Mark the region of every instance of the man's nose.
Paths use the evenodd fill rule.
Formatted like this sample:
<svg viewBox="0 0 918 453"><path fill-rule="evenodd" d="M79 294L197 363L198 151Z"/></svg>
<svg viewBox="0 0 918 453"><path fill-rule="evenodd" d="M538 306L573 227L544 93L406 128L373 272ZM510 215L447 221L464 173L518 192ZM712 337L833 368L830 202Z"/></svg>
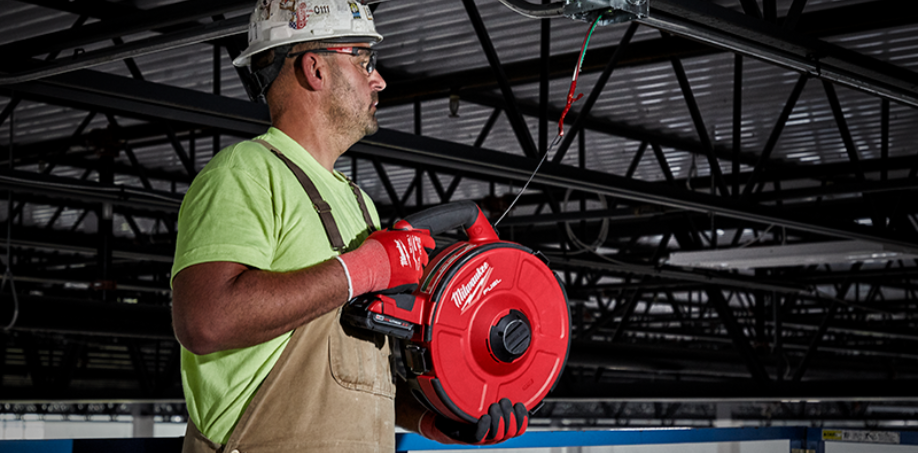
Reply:
<svg viewBox="0 0 918 453"><path fill-rule="evenodd" d="M377 91L381 91L385 89L387 85L384 79L378 70L375 70L370 76L370 83L372 88Z"/></svg>

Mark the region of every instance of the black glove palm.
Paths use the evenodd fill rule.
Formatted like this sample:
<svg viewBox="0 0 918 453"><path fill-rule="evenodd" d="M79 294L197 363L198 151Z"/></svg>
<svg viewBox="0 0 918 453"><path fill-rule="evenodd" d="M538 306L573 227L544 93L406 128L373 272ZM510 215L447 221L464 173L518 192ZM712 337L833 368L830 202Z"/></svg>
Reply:
<svg viewBox="0 0 918 453"><path fill-rule="evenodd" d="M433 423L436 430L448 439L444 439L436 434L422 431L422 435L442 443L487 444L495 444L523 434L528 426L528 411L522 403L512 404L509 399L504 398L489 407L488 413L483 415L473 424L457 422L446 417L436 416Z"/></svg>

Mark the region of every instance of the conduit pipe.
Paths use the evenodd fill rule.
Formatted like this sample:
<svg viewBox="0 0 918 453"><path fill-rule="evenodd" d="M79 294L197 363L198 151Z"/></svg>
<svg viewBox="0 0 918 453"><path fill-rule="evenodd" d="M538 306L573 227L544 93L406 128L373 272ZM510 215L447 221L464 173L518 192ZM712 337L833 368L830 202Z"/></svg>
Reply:
<svg viewBox="0 0 918 453"><path fill-rule="evenodd" d="M540 19L563 17L563 11L565 4L560 2L545 4L535 4L522 0L498 0L503 4L515 12L529 18Z"/></svg>

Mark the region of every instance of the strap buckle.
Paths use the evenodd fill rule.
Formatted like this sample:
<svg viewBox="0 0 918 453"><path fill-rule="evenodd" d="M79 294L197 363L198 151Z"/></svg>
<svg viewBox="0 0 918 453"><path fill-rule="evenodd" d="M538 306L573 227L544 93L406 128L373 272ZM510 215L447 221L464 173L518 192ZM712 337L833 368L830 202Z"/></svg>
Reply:
<svg viewBox="0 0 918 453"><path fill-rule="evenodd" d="M331 207L328 203L323 200L315 200L313 206L317 213L322 214L331 213L332 211Z"/></svg>

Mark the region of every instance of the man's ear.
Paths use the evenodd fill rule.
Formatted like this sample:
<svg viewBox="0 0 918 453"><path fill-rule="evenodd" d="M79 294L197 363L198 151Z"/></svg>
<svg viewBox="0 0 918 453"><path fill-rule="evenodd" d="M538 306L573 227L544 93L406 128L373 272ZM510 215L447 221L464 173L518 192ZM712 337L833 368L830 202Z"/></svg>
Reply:
<svg viewBox="0 0 918 453"><path fill-rule="evenodd" d="M295 74L300 85L308 89L315 91L320 91L326 87L328 83L329 68L327 62L314 53L308 52L300 56L296 61Z"/></svg>

